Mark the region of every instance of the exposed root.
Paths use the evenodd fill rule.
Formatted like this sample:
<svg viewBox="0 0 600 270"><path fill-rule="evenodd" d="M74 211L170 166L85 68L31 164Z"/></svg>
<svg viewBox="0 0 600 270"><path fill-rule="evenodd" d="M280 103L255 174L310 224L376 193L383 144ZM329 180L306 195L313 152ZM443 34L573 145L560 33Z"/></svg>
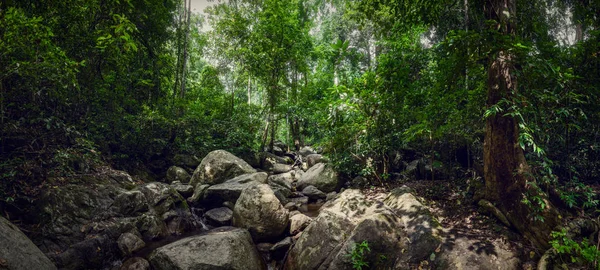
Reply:
<svg viewBox="0 0 600 270"><path fill-rule="evenodd" d="M492 214L500 221L505 225L508 227L512 227L510 223L504 214L496 207L490 202L484 199L483 199L478 202L479 207L480 206L486 211Z"/></svg>
<svg viewBox="0 0 600 270"><path fill-rule="evenodd" d="M552 269L553 264L555 255L555 251L554 248L550 248L543 254L539 261L537 266L537 270L547 270Z"/></svg>

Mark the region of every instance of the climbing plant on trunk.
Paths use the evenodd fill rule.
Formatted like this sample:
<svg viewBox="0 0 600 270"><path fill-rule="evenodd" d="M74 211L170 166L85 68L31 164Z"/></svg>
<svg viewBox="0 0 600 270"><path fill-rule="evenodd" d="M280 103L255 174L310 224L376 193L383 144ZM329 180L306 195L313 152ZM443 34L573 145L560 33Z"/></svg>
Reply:
<svg viewBox="0 0 600 270"><path fill-rule="evenodd" d="M500 47L492 52L488 69L487 94L487 104L489 108L486 120L484 148L484 162L485 196L503 212L510 223L521 232L538 247L547 247L550 233L557 223L557 215L552 205L545 197L543 192L536 185L519 140L519 121L512 112L505 113L500 104L510 104L517 93L517 79L515 69L515 57L510 50L510 43L515 34L516 26L516 0L495 0L486 2L485 8L486 18L494 22L489 26L498 32L496 37L507 42L500 43ZM522 201L531 201L534 203L526 204Z"/></svg>

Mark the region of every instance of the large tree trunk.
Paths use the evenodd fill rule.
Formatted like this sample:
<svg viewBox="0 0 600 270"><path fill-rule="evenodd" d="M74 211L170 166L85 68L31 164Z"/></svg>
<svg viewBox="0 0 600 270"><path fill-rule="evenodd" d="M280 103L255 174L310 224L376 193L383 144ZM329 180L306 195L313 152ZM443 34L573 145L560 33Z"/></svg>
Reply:
<svg viewBox="0 0 600 270"><path fill-rule="evenodd" d="M504 213L510 223L527 238L540 248L548 248L549 233L558 224L558 214L545 196L529 184L535 181L518 141L519 129L517 120L512 117L499 113L486 118L486 125L484 147L484 159L485 195L488 200L494 203L497 208ZM488 107L496 104L503 99L511 100L517 92L517 81L514 75L514 57L506 49L500 49L492 58L488 71L488 96L487 103ZM486 12L487 18L498 22L498 28L504 35L515 35L515 23L516 5L515 0L488 0L486 4ZM521 202L527 192L532 196L539 196L546 204L543 209L534 210L538 205L530 207ZM534 220L533 215L539 217Z"/></svg>

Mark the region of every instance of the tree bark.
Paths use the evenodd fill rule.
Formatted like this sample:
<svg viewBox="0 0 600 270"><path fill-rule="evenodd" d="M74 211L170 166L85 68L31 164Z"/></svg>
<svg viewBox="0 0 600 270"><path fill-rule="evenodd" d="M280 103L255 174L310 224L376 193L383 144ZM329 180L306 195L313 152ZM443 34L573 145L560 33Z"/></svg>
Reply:
<svg viewBox="0 0 600 270"><path fill-rule="evenodd" d="M184 16L185 23L186 25L183 48L183 53L181 77L181 81L180 98L184 99L185 95L186 79L186 67L188 55L188 43L190 27L191 7L191 0L189 0L187 5L186 6L186 12ZM184 4L185 4L185 0L184 0Z"/></svg>
<svg viewBox="0 0 600 270"><path fill-rule="evenodd" d="M512 225L535 245L544 249L548 248L549 235L558 222L558 213L543 194L529 184L535 181L518 140L519 132L518 122L515 118L499 113L486 118L484 154L485 197L503 212ZM488 85L487 106L492 106L504 99L512 100L517 91L517 80L514 74L514 56L505 48L501 48L492 58L491 63L488 69ZM515 35L515 24L516 5L515 0L488 0L486 4L486 17L497 22L497 28L503 35ZM534 211L537 205L530 207L522 203L526 192L533 196L540 196L546 203L545 208ZM544 220L532 219L533 213Z"/></svg>

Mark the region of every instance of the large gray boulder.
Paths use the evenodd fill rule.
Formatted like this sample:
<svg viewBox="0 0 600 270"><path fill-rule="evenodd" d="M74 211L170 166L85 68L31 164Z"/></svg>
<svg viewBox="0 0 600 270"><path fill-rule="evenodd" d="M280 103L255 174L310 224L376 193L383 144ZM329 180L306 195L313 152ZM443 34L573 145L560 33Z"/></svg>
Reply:
<svg viewBox="0 0 600 270"><path fill-rule="evenodd" d="M411 261L415 261L428 254L439 245L442 229L437 220L433 217L429 211L420 201L417 197L413 195L413 191L404 185L403 187L392 190L384 200L384 204L398 216L400 217L402 226L404 227L410 242L412 244L406 255Z"/></svg>
<svg viewBox="0 0 600 270"><path fill-rule="evenodd" d="M248 188L244 190L235 205L233 212L233 222L234 226L248 229L253 238L256 242L271 240L276 238L283 234L288 224L288 210L284 208L269 186L265 184L260 184Z"/></svg>
<svg viewBox="0 0 600 270"><path fill-rule="evenodd" d="M222 227L210 231L202 235L189 237L164 246L157 249L150 255L149 260L154 269L183 270L210 270L217 269L240 270L256 270L267 269L263 261L253 243L250 235L247 230L236 228L226 227Z"/></svg>
<svg viewBox="0 0 600 270"><path fill-rule="evenodd" d="M225 202L235 204L243 190L249 187L266 183L267 179L267 174L263 172L259 172L257 173L253 173L241 175L220 184L218 184L208 187L204 193L203 199L203 203L207 205L220 205Z"/></svg>
<svg viewBox="0 0 600 270"><path fill-rule="evenodd" d="M118 247L118 238L124 233L137 230L143 239L155 239L164 237L170 233L178 233L191 228L191 214L183 197L166 183L149 183L137 186L128 174L103 167L102 173L91 175L73 176L68 184L59 185L55 188L44 190L39 202L45 222L42 223L43 234L38 235L34 240L55 265L61 269L98 269L109 268L112 260L121 256L121 251Z"/></svg>
<svg viewBox="0 0 600 270"><path fill-rule="evenodd" d="M57 269L52 263L32 241L23 234L19 228L1 216L0 217L0 269L16 270L29 269L40 269L44 270Z"/></svg>
<svg viewBox="0 0 600 270"><path fill-rule="evenodd" d="M215 150L217 151L210 152L201 162L194 172L190 181L191 186L195 186L199 183L212 185L221 183L240 175L257 172L250 165L243 160L224 150Z"/></svg>
<svg viewBox="0 0 600 270"><path fill-rule="evenodd" d="M283 269L351 269L352 265L349 256L357 243L367 242L371 251L366 259L372 269L409 269L410 265L426 258L437 248L426 243L423 249L420 242L410 242L414 239L426 242L429 238L436 239L440 243L437 224L429 224L431 227L419 228L413 227L415 231L411 232L405 229L407 224L426 224L420 220L431 220L421 216L430 214L425 212L418 212L418 215L408 215L405 220L400 212L405 204L401 199L396 200L390 199L391 202L401 205L398 210L391 207L376 199L368 199L358 190L346 190L333 201L326 203L322 208L319 216L310 223L288 254L285 264ZM416 237L410 234L421 234L421 237ZM412 252L412 247L419 251ZM413 205L418 207L423 205Z"/></svg>
<svg viewBox="0 0 600 270"><path fill-rule="evenodd" d="M298 180L297 186L299 191L310 185L314 186L318 189L326 193L334 191L341 187L341 183L337 173L331 166L323 163L318 163L306 171Z"/></svg>

